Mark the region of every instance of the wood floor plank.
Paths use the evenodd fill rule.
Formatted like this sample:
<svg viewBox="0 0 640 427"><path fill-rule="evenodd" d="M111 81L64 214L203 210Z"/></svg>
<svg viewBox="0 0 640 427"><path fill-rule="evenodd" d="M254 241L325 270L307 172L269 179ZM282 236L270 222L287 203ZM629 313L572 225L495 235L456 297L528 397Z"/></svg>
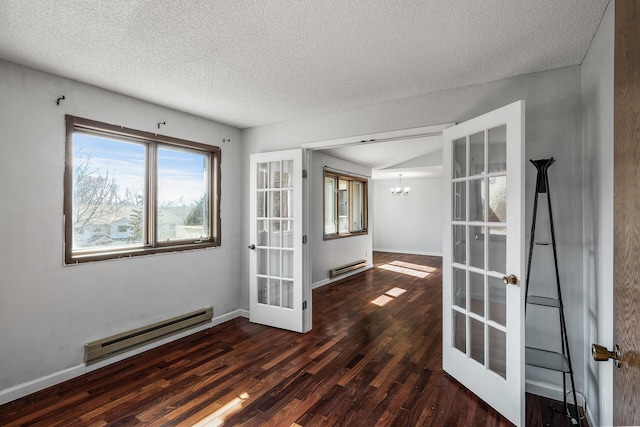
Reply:
<svg viewBox="0 0 640 427"><path fill-rule="evenodd" d="M0 406L0 423L3 427L26 426L215 426L421 426L438 425L483 426L509 426L509 422L442 371L441 299L441 258L379 252L374 254L374 268L313 291L313 330L305 335L249 323L247 319L238 318L7 404ZM571 425L565 416L549 408L544 399L527 395L527 417L533 425ZM401 267L396 271L382 269L383 264ZM427 277L418 277L414 272L427 273Z"/></svg>

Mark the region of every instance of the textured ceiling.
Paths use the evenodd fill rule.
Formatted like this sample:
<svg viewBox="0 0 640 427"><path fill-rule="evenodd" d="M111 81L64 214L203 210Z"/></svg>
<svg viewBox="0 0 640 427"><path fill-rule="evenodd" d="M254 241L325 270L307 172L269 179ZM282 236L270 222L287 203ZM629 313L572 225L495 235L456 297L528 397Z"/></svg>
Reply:
<svg viewBox="0 0 640 427"><path fill-rule="evenodd" d="M197 0L0 0L0 58L243 128L328 112L581 63L609 0L272 0Z"/></svg>

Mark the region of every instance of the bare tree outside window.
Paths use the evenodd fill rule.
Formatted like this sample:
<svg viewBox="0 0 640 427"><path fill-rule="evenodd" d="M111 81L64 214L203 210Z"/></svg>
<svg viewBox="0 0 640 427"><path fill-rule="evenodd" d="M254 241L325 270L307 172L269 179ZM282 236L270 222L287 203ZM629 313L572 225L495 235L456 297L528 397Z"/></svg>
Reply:
<svg viewBox="0 0 640 427"><path fill-rule="evenodd" d="M114 177L108 169L104 175L98 174L98 169L92 165L92 155L86 155L88 156L76 158L80 161L74 168L74 181L73 204L74 213L73 217L74 221L74 228L83 230L89 225L96 225L100 219L117 214L121 203L119 196L119 186Z"/></svg>

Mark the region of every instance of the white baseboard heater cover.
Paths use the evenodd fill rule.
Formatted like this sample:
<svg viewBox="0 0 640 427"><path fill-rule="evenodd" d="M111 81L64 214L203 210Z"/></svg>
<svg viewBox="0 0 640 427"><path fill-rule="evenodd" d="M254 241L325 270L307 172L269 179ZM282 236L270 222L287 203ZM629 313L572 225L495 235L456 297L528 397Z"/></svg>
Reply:
<svg viewBox="0 0 640 427"><path fill-rule="evenodd" d="M330 279L335 277L349 272L355 270L362 268L366 266L366 261L367 260L363 259L338 267L334 268L330 270Z"/></svg>
<svg viewBox="0 0 640 427"><path fill-rule="evenodd" d="M213 308L209 307L149 325L85 344L85 363L88 364L94 363L160 339L204 323L210 322L213 316Z"/></svg>

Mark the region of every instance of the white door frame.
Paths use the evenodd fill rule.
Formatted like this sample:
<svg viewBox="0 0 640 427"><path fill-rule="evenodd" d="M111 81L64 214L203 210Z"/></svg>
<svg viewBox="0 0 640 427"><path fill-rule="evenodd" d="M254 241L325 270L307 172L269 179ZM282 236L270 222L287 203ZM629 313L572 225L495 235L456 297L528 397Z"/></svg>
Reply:
<svg viewBox="0 0 640 427"><path fill-rule="evenodd" d="M395 130L315 141L301 144L303 151L303 164L305 170L309 170L312 164L313 152L331 148L343 147L356 145L361 146L382 142L442 135L443 130L454 125L454 123L441 124ZM304 312L304 318L305 332L312 329L312 261L310 245L306 243L303 247L303 260L305 267L303 274L304 279L303 286L303 292L304 300L308 302L307 308ZM310 231L310 206L311 200L310 189L314 188L313 173L309 173L303 183L304 190L303 217L303 234L308 236Z"/></svg>
<svg viewBox="0 0 640 427"><path fill-rule="evenodd" d="M315 142L303 143L301 147L310 151L354 145L364 145L390 141L423 137L442 135L443 130L454 125L456 123L447 123L443 124L433 125L419 127L394 130L367 134L363 134L345 137L321 140Z"/></svg>
<svg viewBox="0 0 640 427"><path fill-rule="evenodd" d="M454 122L441 124L401 129L329 139L325 139L301 144L303 160L303 169L307 171L311 167L313 152L325 149L355 145L363 146L375 143L423 137L442 135L443 130L454 125ZM312 284L312 258L309 244L304 244L302 248L303 268L303 282L302 287L303 301L307 301L307 306L303 313L303 332L311 331L313 322ZM310 190L313 186L313 173L308 173L308 178L303 180L302 186L303 194L303 204L302 223L303 235L308 236L310 229ZM274 150L278 152L287 150Z"/></svg>

